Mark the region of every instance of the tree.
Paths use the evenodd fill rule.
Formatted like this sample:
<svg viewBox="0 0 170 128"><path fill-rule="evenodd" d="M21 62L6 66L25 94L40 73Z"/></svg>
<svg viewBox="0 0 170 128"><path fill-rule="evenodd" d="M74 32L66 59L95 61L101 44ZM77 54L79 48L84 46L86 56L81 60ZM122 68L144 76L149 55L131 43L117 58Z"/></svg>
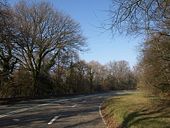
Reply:
<svg viewBox="0 0 170 128"><path fill-rule="evenodd" d="M169 81L170 79L169 75L170 65L169 66L170 42L170 1L168 0L113 0L112 3L113 6L111 10L110 9L111 15L111 24L110 29L114 31L116 27L119 30L125 30L126 32L139 33L145 33L147 38L143 45L141 56L140 64L138 66L138 73L140 77L139 80L145 88L145 90L149 88L149 92L153 92L158 95L162 94L164 95L168 94L169 96L169 90L170 85Z"/></svg>
<svg viewBox="0 0 170 128"><path fill-rule="evenodd" d="M150 33L159 31L163 31L161 30L164 29L163 24L168 20L170 20L170 1L168 0L112 0L112 6L110 10L111 20L110 28L111 30L115 30L115 28L122 31L126 30L128 32L145 32ZM168 32L169 34L169 29Z"/></svg>
<svg viewBox="0 0 170 128"><path fill-rule="evenodd" d="M135 78L129 66L128 62L123 60L124 61L119 61L111 62L108 64L107 64L108 76L107 81L108 79L108 86L112 89L131 89L135 88L136 82L135 83Z"/></svg>
<svg viewBox="0 0 170 128"><path fill-rule="evenodd" d="M71 82L74 84L72 85L73 87L74 92L79 93L87 92L91 92L92 91L91 88L89 88L90 85L89 84L87 76L88 74L88 70L89 68L86 62L82 60L80 60L74 64L72 68L71 66L71 71L73 72L73 76L75 77L72 77L74 79L71 80L76 82ZM73 71L72 69L73 67ZM70 77L71 78L71 74Z"/></svg>
<svg viewBox="0 0 170 128"><path fill-rule="evenodd" d="M88 71L89 75L89 79L91 82L92 87L96 90L99 91L101 91L104 85L104 78L105 80L107 76L106 75L106 71L105 66L101 65L99 62L95 61L92 61L88 63L89 69L89 73Z"/></svg>
<svg viewBox="0 0 170 128"><path fill-rule="evenodd" d="M56 87L55 85L56 92L54 93L62 94L67 93L65 94L69 93L69 89L72 90L73 82L75 82L76 78L74 76L74 66L75 68L74 64L79 60L79 57L77 53L76 52L72 52L68 51L65 53L60 53L57 58L56 63L53 68L53 74L54 80Z"/></svg>
<svg viewBox="0 0 170 128"><path fill-rule="evenodd" d="M51 67L55 65L57 57L60 53L75 51L75 52L81 50L85 43L85 39L82 35L79 24L78 24L71 18L58 11L54 10L48 3L44 2L27 4L27 3L22 1L16 5L14 9L15 11L15 20L16 26L20 35L20 41L17 42L18 49L17 50L17 57L20 58L20 65L21 65L27 70L31 72L33 78L34 86L34 94L38 94L39 87L38 82L39 77L41 73L45 71L45 72L50 71Z"/></svg>
<svg viewBox="0 0 170 128"><path fill-rule="evenodd" d="M142 49L140 65L142 72L142 77L141 81L144 85L145 89L149 89L150 91L151 92L157 95L165 95L170 94L170 38L169 36L161 35L158 33L153 36L147 41L145 42L143 47Z"/></svg>
<svg viewBox="0 0 170 128"><path fill-rule="evenodd" d="M0 76L1 80L0 80L2 84L6 81L7 82L11 76L13 72L16 65L18 59L16 58L14 54L15 50L15 42L17 41L18 35L17 35L13 21L13 13L9 6L4 2L2 0L0 3Z"/></svg>

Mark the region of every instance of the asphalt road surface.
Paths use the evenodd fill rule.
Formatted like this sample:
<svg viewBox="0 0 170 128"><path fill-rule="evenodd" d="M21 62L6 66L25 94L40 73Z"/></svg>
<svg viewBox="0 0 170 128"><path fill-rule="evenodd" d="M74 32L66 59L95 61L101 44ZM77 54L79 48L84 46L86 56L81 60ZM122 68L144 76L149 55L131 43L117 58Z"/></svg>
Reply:
<svg viewBox="0 0 170 128"><path fill-rule="evenodd" d="M101 103L106 99L112 96L119 95L124 95L130 93L132 93L128 91L112 91L114 92L96 94L90 95L83 95L75 97L55 99L46 99L27 101L23 101L13 105L1 105L0 108L0 128L104 128L106 127L101 117L99 110Z"/></svg>

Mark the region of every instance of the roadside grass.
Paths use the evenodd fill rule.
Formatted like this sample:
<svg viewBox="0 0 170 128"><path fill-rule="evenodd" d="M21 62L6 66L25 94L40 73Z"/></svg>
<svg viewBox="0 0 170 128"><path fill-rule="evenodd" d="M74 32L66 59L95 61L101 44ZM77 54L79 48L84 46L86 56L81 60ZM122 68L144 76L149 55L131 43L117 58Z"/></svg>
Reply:
<svg viewBox="0 0 170 128"><path fill-rule="evenodd" d="M169 102L165 103L164 101L162 104L163 99L156 98L158 97L144 95L144 93L133 93L135 94L131 94L120 96L116 96L109 99L103 103L102 109L102 113L106 122L108 126L108 128L170 128L170 106Z"/></svg>

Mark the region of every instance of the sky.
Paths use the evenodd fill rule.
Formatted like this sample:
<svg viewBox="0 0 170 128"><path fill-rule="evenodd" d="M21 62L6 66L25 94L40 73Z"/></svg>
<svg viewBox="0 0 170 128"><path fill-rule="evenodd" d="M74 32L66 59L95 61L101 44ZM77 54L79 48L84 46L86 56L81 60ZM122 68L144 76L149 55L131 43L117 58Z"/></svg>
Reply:
<svg viewBox="0 0 170 128"><path fill-rule="evenodd" d="M80 54L80 58L87 61L88 62L94 60L100 62L101 64L105 64L111 61L115 61L124 60L128 61L131 67L135 66L137 62L137 58L138 52L137 48L138 44L142 41L142 38L134 36L126 36L118 33L113 36L110 31L101 28L102 24L106 24L108 23L109 15L108 11L111 4L111 0L46 0L44 1L49 1L53 6L56 9L65 13L66 14L70 15L76 22L80 23L80 24L83 34L87 39L88 51L81 53ZM11 5L15 4L18 0L8 0L8 1ZM35 0L38 1L40 0Z"/></svg>

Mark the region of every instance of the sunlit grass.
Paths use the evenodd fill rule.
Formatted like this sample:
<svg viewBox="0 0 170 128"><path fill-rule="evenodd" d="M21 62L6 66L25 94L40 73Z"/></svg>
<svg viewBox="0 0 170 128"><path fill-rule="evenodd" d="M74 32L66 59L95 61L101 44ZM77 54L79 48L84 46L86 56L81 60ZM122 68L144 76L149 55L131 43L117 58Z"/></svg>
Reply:
<svg viewBox="0 0 170 128"><path fill-rule="evenodd" d="M137 94L133 94L121 96L117 96L107 100L108 101L104 102L102 109L102 111L109 126L111 128L121 127L126 128L170 128L170 109L168 104L160 104L159 99L155 97L148 97L141 93L135 93Z"/></svg>

